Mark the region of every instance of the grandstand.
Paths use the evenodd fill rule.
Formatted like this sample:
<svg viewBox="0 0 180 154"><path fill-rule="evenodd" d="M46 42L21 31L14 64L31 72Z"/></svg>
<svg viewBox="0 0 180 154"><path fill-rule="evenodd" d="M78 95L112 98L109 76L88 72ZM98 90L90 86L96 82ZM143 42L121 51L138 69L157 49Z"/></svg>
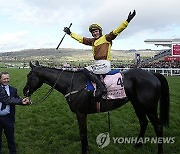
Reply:
<svg viewBox="0 0 180 154"><path fill-rule="evenodd" d="M163 61L166 56L171 56L171 49L166 49L168 50L165 50L157 54L150 58L144 60L143 63L145 63L145 64L150 62L159 61Z"/></svg>
<svg viewBox="0 0 180 154"><path fill-rule="evenodd" d="M150 44L153 44L157 46L161 46L168 47L171 49L167 49L150 58L143 61L144 64L151 63L149 62L165 61L180 61L180 39L148 39L143 42Z"/></svg>

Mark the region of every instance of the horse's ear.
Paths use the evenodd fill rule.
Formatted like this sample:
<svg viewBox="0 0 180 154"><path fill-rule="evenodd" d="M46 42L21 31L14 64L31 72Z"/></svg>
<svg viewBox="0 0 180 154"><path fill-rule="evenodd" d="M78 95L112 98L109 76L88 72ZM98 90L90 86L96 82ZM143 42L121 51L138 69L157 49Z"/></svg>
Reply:
<svg viewBox="0 0 180 154"><path fill-rule="evenodd" d="M35 67L30 60L29 65L32 69L33 68Z"/></svg>
<svg viewBox="0 0 180 154"><path fill-rule="evenodd" d="M39 61L35 61L35 65L38 66L40 66Z"/></svg>

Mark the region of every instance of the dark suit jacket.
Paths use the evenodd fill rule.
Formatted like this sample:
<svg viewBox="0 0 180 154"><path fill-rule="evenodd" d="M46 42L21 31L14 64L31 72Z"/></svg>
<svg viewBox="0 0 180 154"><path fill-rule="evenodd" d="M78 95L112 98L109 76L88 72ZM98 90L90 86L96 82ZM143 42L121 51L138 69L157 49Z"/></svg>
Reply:
<svg viewBox="0 0 180 154"><path fill-rule="evenodd" d="M14 105L12 104L17 105L22 105L22 99L18 97L19 98L15 98L15 97L17 94L17 90L11 90L12 92L12 94L9 94L12 96L8 96L6 92L2 87L1 85L0 87L0 102L1 102L7 105Z"/></svg>
<svg viewBox="0 0 180 154"><path fill-rule="evenodd" d="M15 105L22 105L22 99L18 96L17 91L17 89L11 86L9 86L10 96L8 96L6 92L2 87L1 85L0 88L0 102L1 102L6 105L10 105L10 115L7 116L10 117L14 122L15 118Z"/></svg>

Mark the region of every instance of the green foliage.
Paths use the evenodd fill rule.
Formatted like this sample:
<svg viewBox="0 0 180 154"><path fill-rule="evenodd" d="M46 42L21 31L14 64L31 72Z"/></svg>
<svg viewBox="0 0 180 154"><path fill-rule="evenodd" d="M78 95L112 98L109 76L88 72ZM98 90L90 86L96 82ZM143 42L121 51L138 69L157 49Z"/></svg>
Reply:
<svg viewBox="0 0 180 154"><path fill-rule="evenodd" d="M50 87L44 84L40 89L35 92L31 98L34 103L30 106L16 106L16 113L15 136L16 139L18 154L79 154L81 151L81 147L79 133L79 129L77 123L75 114L71 112L65 99L61 94L54 90L48 98L43 102L38 102L46 93ZM129 154L152 154L157 153L157 144L146 143L141 149L135 149L132 144L114 144L112 140L108 146L102 149L97 147L96 138L99 134L108 131L108 126L107 113L96 114L88 115L88 138L90 149L90 153L95 154L112 154L116 153ZM171 101L170 110L170 128L164 128L164 136L169 137L175 137L175 143L171 144L164 144L164 152L167 154L179 153L180 137L179 133L180 113L179 114L180 107L179 103L180 97L179 89L180 79L179 77L168 77L168 80L170 88L170 97ZM111 128L110 137L136 137L139 132L139 123L134 111L133 106L129 103L111 112ZM0 71L9 71L11 78L11 84L18 88L19 94L22 98L22 90L26 82L26 76L29 71L28 69L0 69ZM146 134L147 137L155 137L155 134L152 125L149 123ZM3 134L3 153L8 153L6 140Z"/></svg>

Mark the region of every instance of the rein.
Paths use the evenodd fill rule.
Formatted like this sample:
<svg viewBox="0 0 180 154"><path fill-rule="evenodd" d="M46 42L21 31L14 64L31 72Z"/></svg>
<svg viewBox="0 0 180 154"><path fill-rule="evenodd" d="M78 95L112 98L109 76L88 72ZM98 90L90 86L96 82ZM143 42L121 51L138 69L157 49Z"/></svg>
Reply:
<svg viewBox="0 0 180 154"><path fill-rule="evenodd" d="M71 80L70 89L69 101L69 103L71 98L70 97L72 93L73 84L74 72L74 70L72 76Z"/></svg>
<svg viewBox="0 0 180 154"><path fill-rule="evenodd" d="M40 102L42 102L46 100L53 90L61 76L64 70L62 70L62 71L59 75L55 83L51 88L52 89L48 89L50 90L43 96L45 97L43 97L38 101L35 103Z"/></svg>
<svg viewBox="0 0 180 154"><path fill-rule="evenodd" d="M43 97L38 101L36 103L45 101L51 93L55 87L62 74L64 70L62 70L62 71L59 75L55 83L44 96L45 97ZM64 94L65 98L68 97L69 97L69 101L70 101L70 97L71 95L79 92L85 88L86 86L82 88L79 90L72 91L73 85L74 71L71 79L70 92L65 95Z"/></svg>
<svg viewBox="0 0 180 154"><path fill-rule="evenodd" d="M74 73L74 71L71 79L70 92L64 95L66 99L68 96L69 98L69 103L71 99L70 97L71 95L79 92L85 88L86 88L86 86L81 88L82 89L72 91L73 85Z"/></svg>

